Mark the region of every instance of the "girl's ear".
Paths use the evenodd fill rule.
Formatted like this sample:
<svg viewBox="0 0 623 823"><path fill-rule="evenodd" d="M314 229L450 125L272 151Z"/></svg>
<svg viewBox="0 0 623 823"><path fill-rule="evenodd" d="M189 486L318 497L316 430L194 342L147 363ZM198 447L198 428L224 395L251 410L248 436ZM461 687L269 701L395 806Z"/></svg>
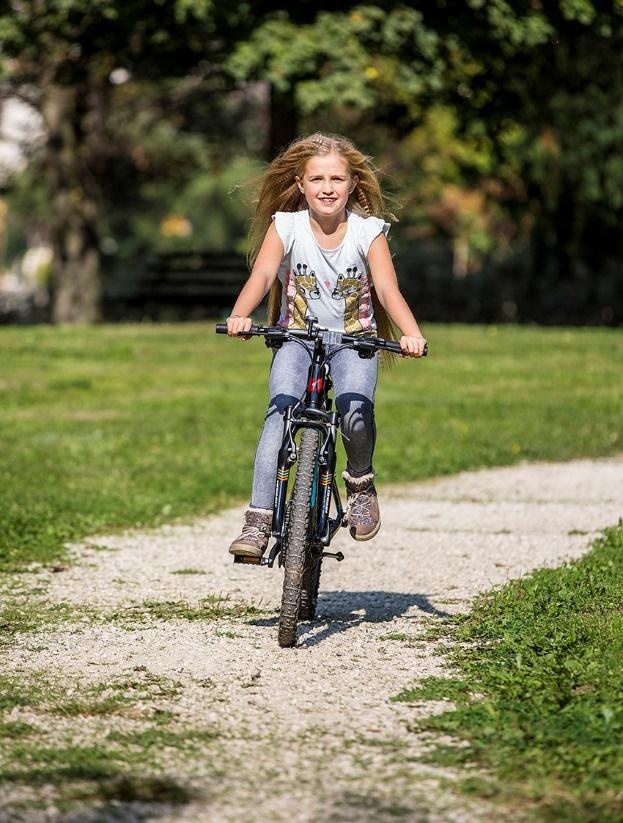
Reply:
<svg viewBox="0 0 623 823"><path fill-rule="evenodd" d="M350 193L352 193L356 187L359 181L359 179L358 175L352 175L354 176L350 179L352 180L352 184L350 189Z"/></svg>
<svg viewBox="0 0 623 823"><path fill-rule="evenodd" d="M298 186L301 193L304 193L304 191L301 178L297 175L296 177L295 175L295 180Z"/></svg>

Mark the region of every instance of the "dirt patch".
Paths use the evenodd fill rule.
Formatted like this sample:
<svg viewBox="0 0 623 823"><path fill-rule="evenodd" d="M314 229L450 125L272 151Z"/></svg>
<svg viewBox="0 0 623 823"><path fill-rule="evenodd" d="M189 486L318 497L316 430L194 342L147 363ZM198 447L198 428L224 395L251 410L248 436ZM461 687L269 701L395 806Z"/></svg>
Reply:
<svg viewBox="0 0 623 823"><path fill-rule="evenodd" d="M459 475L424 483L384 489L380 499L384 527L369 544L354 544L344 531L333 544L347 555L344 562L325 561L317 621L301 626L297 649L280 650L275 639L281 580L279 571L232 565L225 549L240 526L241 510L232 510L189 525L94 539L72 549L76 562L60 573L39 572L35 579L48 604L65 603L90 613L84 620L22 635L5 656L5 669L26 678L44 673L67 688L85 690L147 673L153 682L176 682L173 694L137 696L132 710L145 724L144 705L166 711L176 730L215 730L208 740L200 736L191 759L171 750L162 755L161 774L187 789L183 802L153 804L139 798L64 814L51 802L46 810L0 819L53 820L266 821L358 820L469 821L491 818L485 803L456 798L444 781L453 774L417 762L428 742L408 729L418 713L432 709L391 702L390 698L422 677L443 673L445 664L435 643L424 639L428 628L449 614L467 610L474 595L538 567L556 564L585 552L599 529L618 522L623 490L623 458L555 464L531 464ZM130 723L128 710L84 725L83 734ZM215 616L196 614L206 600L224 608ZM18 790L13 787L0 807L8 814Z"/></svg>

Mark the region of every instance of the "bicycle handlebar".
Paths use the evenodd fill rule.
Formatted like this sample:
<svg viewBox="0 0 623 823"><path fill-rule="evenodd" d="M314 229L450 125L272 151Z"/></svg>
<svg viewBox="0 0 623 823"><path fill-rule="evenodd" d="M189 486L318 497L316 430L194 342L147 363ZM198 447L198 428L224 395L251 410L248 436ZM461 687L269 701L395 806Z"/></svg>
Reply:
<svg viewBox="0 0 623 823"><path fill-rule="evenodd" d="M353 348L362 350L379 349L397 354L404 354L399 342L387 340L380 338L350 335L339 332L331 332L325 329L316 327L311 335L307 329L286 329L279 326L275 327L260 325L252 325L251 329L237 336L262 336L276 340L291 337L312 340L322 336L326 331L330 338L329 342L338 345L352 345ZM216 334L227 334L227 323L217 323L216 328ZM426 345L422 356L428 356L428 345Z"/></svg>

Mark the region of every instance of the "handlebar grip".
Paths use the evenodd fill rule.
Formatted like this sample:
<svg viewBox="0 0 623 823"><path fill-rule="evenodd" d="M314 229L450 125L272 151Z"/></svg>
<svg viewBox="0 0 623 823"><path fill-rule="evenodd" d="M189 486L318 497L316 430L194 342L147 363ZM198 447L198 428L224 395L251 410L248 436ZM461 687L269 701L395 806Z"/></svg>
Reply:
<svg viewBox="0 0 623 823"><path fill-rule="evenodd" d="M393 353L402 355L402 350L399 343L392 341L388 341L386 346L381 347L385 350ZM429 351L428 344L426 344L421 357L426 357Z"/></svg>
<svg viewBox="0 0 623 823"><path fill-rule="evenodd" d="M392 353L398 354L402 354L402 349L399 342L395 341L383 341L383 345L379 346L379 348ZM426 344L423 352L422 357L426 357L428 354L428 344Z"/></svg>
<svg viewBox="0 0 623 823"><path fill-rule="evenodd" d="M248 331L243 332L240 336L261 336L272 330L271 328L260 325L255 325L254 323ZM227 323L217 323L215 327L217 334L228 334ZM282 331L281 329L275 330L276 331Z"/></svg>
<svg viewBox="0 0 623 823"><path fill-rule="evenodd" d="M216 334L228 334L228 329L226 323L216 323ZM256 325L252 325L251 329L243 334L248 335L257 335L262 333L260 330L261 327Z"/></svg>

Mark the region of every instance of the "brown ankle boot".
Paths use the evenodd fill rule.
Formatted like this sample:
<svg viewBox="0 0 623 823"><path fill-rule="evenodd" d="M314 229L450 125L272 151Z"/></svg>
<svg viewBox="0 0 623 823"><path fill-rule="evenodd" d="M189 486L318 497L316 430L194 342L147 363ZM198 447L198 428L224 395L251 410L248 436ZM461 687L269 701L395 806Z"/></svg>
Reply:
<svg viewBox="0 0 623 823"><path fill-rule="evenodd" d="M359 477L354 477L346 470L342 476L346 483L347 499L347 519L351 536L358 541L368 540L375 536L380 528L380 516L377 496L374 484L374 474L370 473Z"/></svg>
<svg viewBox="0 0 623 823"><path fill-rule="evenodd" d="M271 535L272 523L272 509L250 508L245 513L245 520L241 534L229 547L229 554L261 558L267 547Z"/></svg>

